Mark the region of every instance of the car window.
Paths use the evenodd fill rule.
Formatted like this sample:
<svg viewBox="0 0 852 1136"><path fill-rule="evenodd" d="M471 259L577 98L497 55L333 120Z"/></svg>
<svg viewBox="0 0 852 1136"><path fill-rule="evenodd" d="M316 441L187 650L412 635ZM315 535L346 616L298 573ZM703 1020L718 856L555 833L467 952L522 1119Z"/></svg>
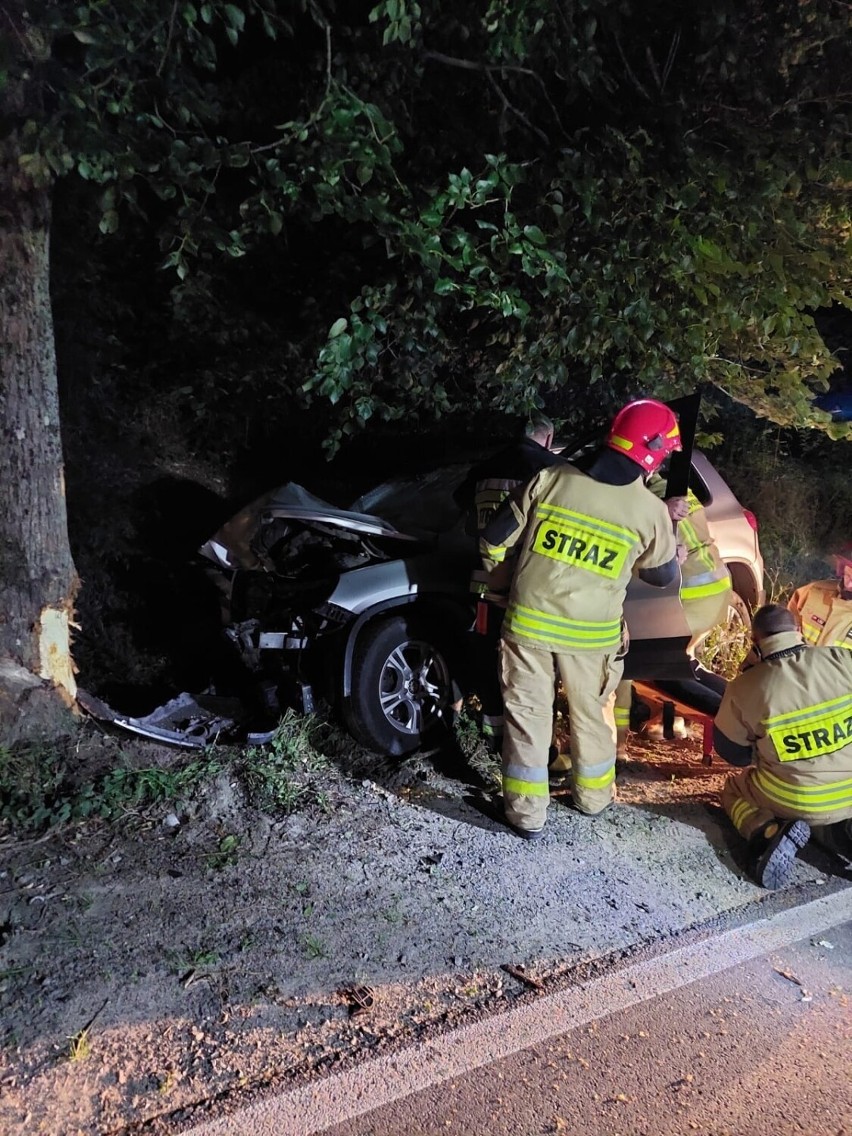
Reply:
<svg viewBox="0 0 852 1136"><path fill-rule="evenodd" d="M709 505L712 501L712 495L706 483L693 463L690 472L690 488L703 506Z"/></svg>

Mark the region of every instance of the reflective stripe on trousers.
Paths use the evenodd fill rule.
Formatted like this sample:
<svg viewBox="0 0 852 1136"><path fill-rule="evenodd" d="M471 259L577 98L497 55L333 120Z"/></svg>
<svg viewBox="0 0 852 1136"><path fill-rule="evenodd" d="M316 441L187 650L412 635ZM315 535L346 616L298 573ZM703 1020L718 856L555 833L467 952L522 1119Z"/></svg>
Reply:
<svg viewBox="0 0 852 1136"><path fill-rule="evenodd" d="M738 831L747 839L774 818L801 819L816 825L829 825L852 817L852 779L832 785L807 787L791 786L763 770L751 766L728 777L722 789L721 802ZM767 784L773 795L769 796L765 791ZM821 799L823 792L829 799ZM782 794L782 786L787 792Z"/></svg>
<svg viewBox="0 0 852 1136"><path fill-rule="evenodd" d="M731 587L731 580L727 569L723 569L721 575L715 579L710 578L710 573L694 577L690 580L684 580L680 590L680 597L683 602L705 598L727 592Z"/></svg>
<svg viewBox="0 0 852 1136"><path fill-rule="evenodd" d="M792 815L800 816L804 819L814 818L821 823L830 823L852 816L852 777L815 785L790 784L765 769L757 768L754 773L754 784L757 789L776 810L783 808L790 810Z"/></svg>
<svg viewBox="0 0 852 1136"><path fill-rule="evenodd" d="M614 718L619 741L623 741L628 732L629 728L633 694L633 684L629 679L618 683L614 707Z"/></svg>

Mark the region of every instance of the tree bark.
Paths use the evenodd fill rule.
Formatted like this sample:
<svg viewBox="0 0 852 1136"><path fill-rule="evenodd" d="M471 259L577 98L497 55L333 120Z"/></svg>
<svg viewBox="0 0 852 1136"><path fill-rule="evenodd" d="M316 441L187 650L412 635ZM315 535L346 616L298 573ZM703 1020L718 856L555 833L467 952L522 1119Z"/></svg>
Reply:
<svg viewBox="0 0 852 1136"><path fill-rule="evenodd" d="M76 691L70 639L78 580L68 541L54 339L49 290L50 184L45 176L34 180L20 165L21 144L18 124L29 111L24 73L17 81L14 72L3 96L0 144L0 503L0 745L69 731Z"/></svg>

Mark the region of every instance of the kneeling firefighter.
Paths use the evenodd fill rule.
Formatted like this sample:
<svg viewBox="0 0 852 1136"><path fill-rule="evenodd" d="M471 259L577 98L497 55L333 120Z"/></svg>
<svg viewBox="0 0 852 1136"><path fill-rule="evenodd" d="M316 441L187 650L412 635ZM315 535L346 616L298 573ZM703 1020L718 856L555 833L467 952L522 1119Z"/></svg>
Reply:
<svg viewBox="0 0 852 1136"><path fill-rule="evenodd" d="M837 646L806 647L793 613L781 605L769 604L757 611L751 628L757 662L729 683L714 724L715 751L730 764L744 767L726 779L720 800L738 832L747 842L748 869L756 882L766 888L784 887L791 879L796 855L812 836L848 862L852 857L852 653Z"/></svg>

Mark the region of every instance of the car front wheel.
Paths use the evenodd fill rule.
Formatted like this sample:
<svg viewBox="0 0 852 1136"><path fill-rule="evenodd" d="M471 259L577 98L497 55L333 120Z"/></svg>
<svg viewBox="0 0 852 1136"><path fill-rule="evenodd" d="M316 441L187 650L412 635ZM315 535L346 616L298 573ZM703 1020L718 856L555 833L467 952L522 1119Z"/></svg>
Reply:
<svg viewBox="0 0 852 1136"><path fill-rule="evenodd" d="M347 726L356 739L372 750L391 756L401 756L432 742L450 725L455 694L451 661L455 655L450 636L439 620L426 620L422 614L406 615L400 614L376 622L365 629L358 638L353 656L350 697L345 704L344 713Z"/></svg>

